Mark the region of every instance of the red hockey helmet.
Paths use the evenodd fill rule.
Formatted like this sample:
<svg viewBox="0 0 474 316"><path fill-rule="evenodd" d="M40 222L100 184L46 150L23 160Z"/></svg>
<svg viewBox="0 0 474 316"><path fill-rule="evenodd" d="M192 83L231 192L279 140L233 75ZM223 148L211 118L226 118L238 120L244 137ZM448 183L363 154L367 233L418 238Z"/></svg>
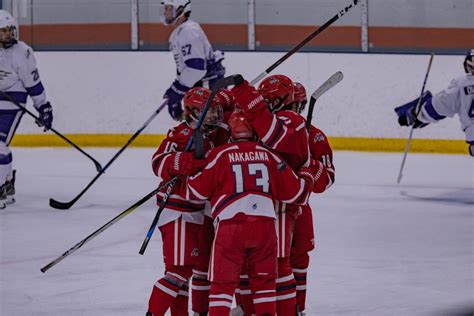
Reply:
<svg viewBox="0 0 474 316"><path fill-rule="evenodd" d="M260 84L258 90L265 100L269 105L271 111L274 112L281 110L284 107L293 103L294 101L294 88L293 83L291 79L284 75L272 75L263 80Z"/></svg>
<svg viewBox="0 0 474 316"><path fill-rule="evenodd" d="M231 115L228 122L231 132L231 137L233 141L245 139L252 140L255 136L255 132L250 124L245 118L243 114L240 110L235 110Z"/></svg>
<svg viewBox="0 0 474 316"><path fill-rule="evenodd" d="M190 89L183 98L184 108L184 115L187 120L197 121L205 105L211 94L211 91L208 89L200 87ZM213 102L211 102L210 106L203 122L204 125L215 125L220 122L222 122L223 117L222 108L217 98L214 98Z"/></svg>
<svg viewBox="0 0 474 316"><path fill-rule="evenodd" d="M304 110L307 103L307 96L305 87L300 83L298 82L294 82L294 88L295 92L294 93L294 97L296 105L295 110L296 112L301 114Z"/></svg>

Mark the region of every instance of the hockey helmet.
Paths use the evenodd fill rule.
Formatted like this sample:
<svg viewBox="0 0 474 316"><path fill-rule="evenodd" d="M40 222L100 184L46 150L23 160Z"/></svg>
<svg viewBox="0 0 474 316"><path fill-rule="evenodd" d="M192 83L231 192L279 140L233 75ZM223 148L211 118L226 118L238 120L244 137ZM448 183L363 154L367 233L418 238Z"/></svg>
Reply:
<svg viewBox="0 0 474 316"><path fill-rule="evenodd" d="M470 49L467 53L464 62L464 68L466 72L472 75L474 75L474 49Z"/></svg>
<svg viewBox="0 0 474 316"><path fill-rule="evenodd" d="M297 113L301 114L304 110L307 103L307 96L305 87L300 83L298 82L294 82L294 97L296 105L295 109Z"/></svg>
<svg viewBox="0 0 474 316"><path fill-rule="evenodd" d="M284 75L272 75L263 80L260 84L258 90L265 100L269 105L271 111L276 112L280 110L284 107L293 103L294 101L294 88L293 83L291 79Z"/></svg>
<svg viewBox="0 0 474 316"><path fill-rule="evenodd" d="M0 45L4 48L8 48L14 45L17 41L17 27L16 22L12 15L8 12L4 10L0 10Z"/></svg>
<svg viewBox="0 0 474 316"><path fill-rule="evenodd" d="M231 115L228 122L231 132L231 137L233 141L240 140L245 140L243 139L251 140L255 138L255 132L250 124L245 118L242 111L236 109Z"/></svg>
<svg viewBox="0 0 474 316"><path fill-rule="evenodd" d="M160 18L163 24L166 25L174 24L178 18L185 15L186 13L190 13L191 5L191 0L162 0L160 8Z"/></svg>
<svg viewBox="0 0 474 316"><path fill-rule="evenodd" d="M191 89L187 92L183 98L184 108L184 114L185 118L189 121L193 121L197 122L201 113L205 106L205 105L211 94L211 90L201 87L197 87ZM215 97L211 103L205 117L203 121L203 125L208 126L214 126L223 121L223 112L222 107L217 97Z"/></svg>

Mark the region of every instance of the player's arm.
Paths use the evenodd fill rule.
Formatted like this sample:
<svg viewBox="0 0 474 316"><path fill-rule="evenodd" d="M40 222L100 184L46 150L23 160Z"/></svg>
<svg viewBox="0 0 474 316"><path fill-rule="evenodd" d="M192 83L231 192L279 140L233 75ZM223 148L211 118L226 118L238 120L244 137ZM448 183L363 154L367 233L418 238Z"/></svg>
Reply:
<svg viewBox="0 0 474 316"><path fill-rule="evenodd" d="M18 75L28 93L32 99L34 106L40 115L40 123L47 129L51 128L53 117L52 108L51 104L47 102L45 90L42 84L33 51L30 47L25 44L23 44L19 50L18 60Z"/></svg>
<svg viewBox="0 0 474 316"><path fill-rule="evenodd" d="M270 185L273 198L282 202L292 204L302 205L306 204L314 185L314 176L312 171L307 168L304 168L296 175L290 167L279 157L275 154L271 152L271 166L269 171L270 173Z"/></svg>
<svg viewBox="0 0 474 316"><path fill-rule="evenodd" d="M182 175L190 175L195 173L203 166L203 161L195 159L192 152L185 152L183 151L185 144L178 139L168 136L161 144L157 151L154 154L152 158L152 168L155 175L166 181L175 176Z"/></svg>
<svg viewBox="0 0 474 316"><path fill-rule="evenodd" d="M286 124L285 120L274 115L270 111L267 104L257 90L246 82L241 85L233 88L236 103L242 107L245 117L255 130L261 141L268 147L281 153L298 154L295 150L306 151L300 155L307 155L308 147L304 119L296 127L292 127Z"/></svg>
<svg viewBox="0 0 474 316"><path fill-rule="evenodd" d="M216 173L220 166L215 154L218 150L213 150L210 154L206 160L205 167L202 168L201 171L194 175L186 178L186 199L193 200L210 200L216 186L218 186L219 175Z"/></svg>
<svg viewBox="0 0 474 316"><path fill-rule="evenodd" d="M316 174L313 192L317 193L321 193L331 187L335 180L335 167L333 161L333 152L326 135L321 131L313 126L311 126L309 143L310 145L310 151L312 160L311 164L318 169Z"/></svg>
<svg viewBox="0 0 474 316"><path fill-rule="evenodd" d="M428 123L433 123L443 119L448 116L449 117L453 117L457 113L458 113L461 102L459 92L459 88L451 83L449 88L438 93L434 95L432 99L424 104L423 105L419 114L418 118L421 122Z"/></svg>

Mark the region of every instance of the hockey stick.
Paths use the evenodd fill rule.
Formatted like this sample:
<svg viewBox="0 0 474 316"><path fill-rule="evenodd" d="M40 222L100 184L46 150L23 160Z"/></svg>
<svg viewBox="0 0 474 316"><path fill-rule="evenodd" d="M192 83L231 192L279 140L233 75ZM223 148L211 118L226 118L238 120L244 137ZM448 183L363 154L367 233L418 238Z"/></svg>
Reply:
<svg viewBox="0 0 474 316"><path fill-rule="evenodd" d="M111 220L98 229L65 252L54 260L49 263L40 269L44 273L70 255L80 248L86 243L94 238L107 229L113 225L121 219L131 213L148 200L159 192L163 188L168 184L168 182L162 184L157 188L148 194L131 206L119 214Z"/></svg>
<svg viewBox="0 0 474 316"><path fill-rule="evenodd" d="M398 176L397 181L398 184L400 184L403 175L403 171L407 156L408 153L410 148L414 129L414 124L411 126L405 149L403 157ZM421 104L423 97L424 92L426 83L429 75L432 63L434 57L434 53L431 53L427 70L425 76L420 95L418 102L415 109L415 117L417 117L421 109Z"/></svg>
<svg viewBox="0 0 474 316"><path fill-rule="evenodd" d="M234 75L232 76L226 77L220 80L215 84L207 101L199 117L194 129L199 130L206 115L212 101L219 90L230 85L240 85L243 81L242 75ZM157 224L160 216L167 203L169 197L178 178L178 176L174 176L168 183L166 192L162 200L155 216L139 251L139 254L143 255L151 238L153 234ZM191 137L186 145L184 151L186 152L190 150L193 144L193 137Z"/></svg>
<svg viewBox="0 0 474 316"><path fill-rule="evenodd" d="M330 77L320 86L313 92L311 96L307 114L306 127L308 131L310 130L313 113L315 103L319 97L333 87L343 79L343 72L339 71L335 73Z"/></svg>
<svg viewBox="0 0 474 316"><path fill-rule="evenodd" d="M52 127L51 126L50 130L61 138L76 149L93 161L98 172L102 171L102 167L100 163L90 155L87 153L61 133L56 130ZM36 122L41 122L41 121L38 116L37 116L26 108L26 107L15 101L11 96L6 93L2 91L0 91L0 95L5 99L16 105L18 107L24 112L28 114L36 120Z"/></svg>
<svg viewBox="0 0 474 316"><path fill-rule="evenodd" d="M72 207L82 196L97 180L108 168L118 157L141 133L150 123L161 111L166 105L167 101L165 100L160 106L148 119L141 128L137 130L127 142L111 159L105 166L89 183L77 196L68 202L61 202L51 198L49 202L50 206L57 209L68 209Z"/></svg>
<svg viewBox="0 0 474 316"><path fill-rule="evenodd" d="M359 0L351 0L352 3L341 10L335 15L325 23L312 33L306 37L303 41L298 44L277 61L269 67L263 72L259 75L253 80L252 79L251 85L255 84L265 77L268 74L276 68L287 59L300 49L335 22L349 11L353 7L354 7L358 4Z"/></svg>

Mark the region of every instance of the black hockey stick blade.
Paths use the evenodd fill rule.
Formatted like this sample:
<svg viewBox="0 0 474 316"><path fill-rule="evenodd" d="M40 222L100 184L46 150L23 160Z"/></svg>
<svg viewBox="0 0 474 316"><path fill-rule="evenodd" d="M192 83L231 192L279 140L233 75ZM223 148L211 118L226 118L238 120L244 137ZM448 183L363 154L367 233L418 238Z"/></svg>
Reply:
<svg viewBox="0 0 474 316"><path fill-rule="evenodd" d="M54 208L59 209L68 209L72 207L82 196L96 181L100 177L101 177L109 167L134 140L134 139L138 137L141 133L162 110L167 104L167 101L165 100L156 111L153 112L153 113L142 126L142 127L135 132L129 139L126 143L109 161L104 168L99 171L99 172L87 185L75 198L68 202L62 202L52 199L50 199L49 205Z"/></svg>
<svg viewBox="0 0 474 316"><path fill-rule="evenodd" d="M306 125L307 130L309 130L310 129L315 103L318 98L326 92L333 87L343 79L343 74L341 71L337 71L312 93L309 104Z"/></svg>

